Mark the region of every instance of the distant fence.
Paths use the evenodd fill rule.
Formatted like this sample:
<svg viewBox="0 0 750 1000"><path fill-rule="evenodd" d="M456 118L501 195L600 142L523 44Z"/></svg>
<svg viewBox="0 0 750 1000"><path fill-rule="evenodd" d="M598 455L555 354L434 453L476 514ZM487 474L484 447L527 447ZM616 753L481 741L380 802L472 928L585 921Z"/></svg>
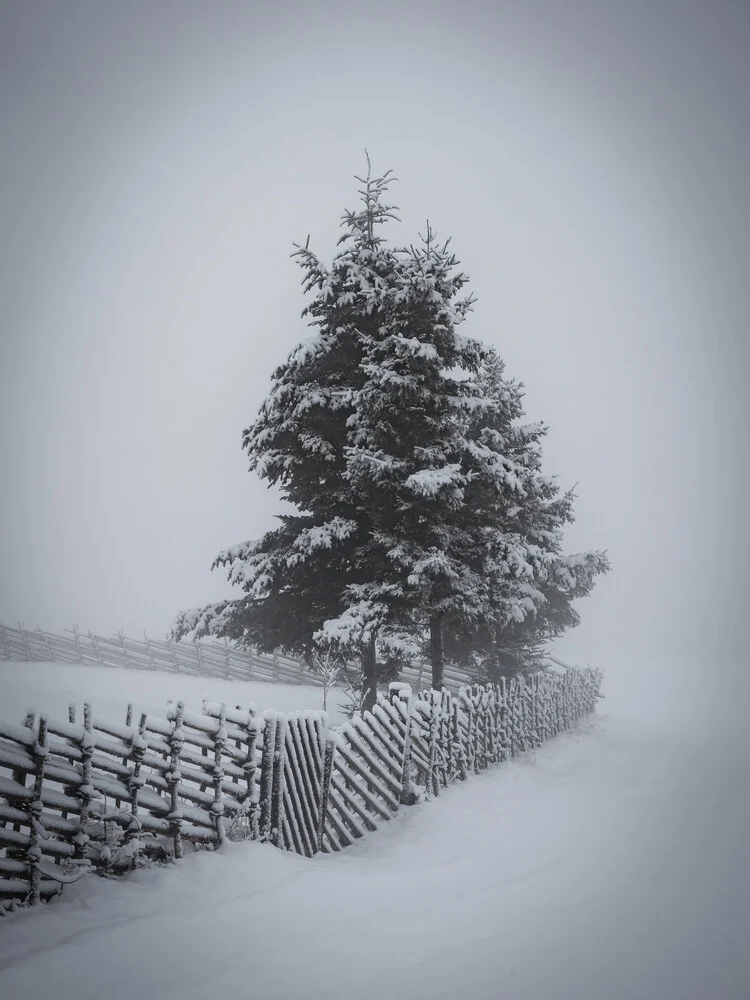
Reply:
<svg viewBox="0 0 750 1000"><path fill-rule="evenodd" d="M241 649L228 642L206 641L199 642L127 638L120 633L109 638L82 632L77 627L63 636L23 627L9 628L0 624L0 659L28 661L55 661L167 671L195 675L290 684L321 684L321 679L300 661L278 654L265 654L252 650ZM419 689L430 682L430 667L426 663L414 668L404 669L401 674L403 681ZM469 674L447 667L445 673L445 686L456 694L461 685L472 683Z"/></svg>
<svg viewBox="0 0 750 1000"><path fill-rule="evenodd" d="M449 691L425 691L415 697L407 685L392 684L388 696L379 695L374 710L332 729L324 712L263 713L206 702L199 714L171 703L162 719L145 713L135 720L130 706L124 723L99 717L86 704L79 719L72 705L67 722L29 715L20 726L0 722L0 913L9 899L38 903L88 871L121 873L151 857L182 856L185 844L219 846L227 839L257 839L306 856L343 849L394 816L402 805L437 795L447 784L539 746L594 710L602 674L590 668L559 674L541 673L495 685L463 687L455 698Z"/></svg>

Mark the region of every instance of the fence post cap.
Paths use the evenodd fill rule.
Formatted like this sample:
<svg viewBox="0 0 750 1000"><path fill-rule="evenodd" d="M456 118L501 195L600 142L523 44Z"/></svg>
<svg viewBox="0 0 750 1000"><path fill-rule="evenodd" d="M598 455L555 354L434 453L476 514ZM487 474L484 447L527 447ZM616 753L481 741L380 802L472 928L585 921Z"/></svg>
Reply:
<svg viewBox="0 0 750 1000"><path fill-rule="evenodd" d="M388 689L390 699L399 698L407 700L411 697L412 693L411 685L400 682L391 682Z"/></svg>

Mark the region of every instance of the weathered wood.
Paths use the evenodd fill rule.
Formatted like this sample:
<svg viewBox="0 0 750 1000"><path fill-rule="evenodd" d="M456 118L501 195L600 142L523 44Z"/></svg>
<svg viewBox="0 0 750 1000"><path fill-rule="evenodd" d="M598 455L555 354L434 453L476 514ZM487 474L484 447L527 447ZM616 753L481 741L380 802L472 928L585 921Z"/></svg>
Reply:
<svg viewBox="0 0 750 1000"><path fill-rule="evenodd" d="M329 735L325 747L323 762L323 768L319 806L317 836L316 840L319 851L323 846L323 838L325 830L329 795L334 764L336 744L334 738Z"/></svg>
<svg viewBox="0 0 750 1000"><path fill-rule="evenodd" d="M275 846L279 846L283 808L285 740L287 724L285 716L279 715L277 721L273 754L273 774L271 790L271 819L270 842Z"/></svg>
<svg viewBox="0 0 750 1000"><path fill-rule="evenodd" d="M7 855L0 859L0 895L38 901L79 875L69 875L52 862L73 858L107 867L110 851L103 851L108 833L129 843L153 834L172 838L175 856L181 856L183 842L221 844L226 817L253 817L245 828L251 836L306 855L342 849L392 817L402 804L420 797L415 781L435 796L443 785L538 745L595 708L601 676L593 671L569 671L565 676L535 675L493 685L464 687L455 699L449 691L426 691L414 698L406 685L395 685L389 700L380 695L372 710L331 732L324 714L266 712L262 732L255 711L204 702L202 715L186 711L182 703L168 707L165 718L142 714L136 729L131 708L124 724L95 717L86 703L81 726L71 710L66 721L41 719L35 732L32 712L21 727L0 721L0 845Z"/></svg>
<svg viewBox="0 0 750 1000"><path fill-rule="evenodd" d="M180 757L184 742L184 733L182 726L183 702L178 702L173 728L168 738L168 742L170 750L170 769L166 776L170 793L170 811L168 817L173 841L175 858L179 859L183 856L182 839L182 822L184 814L180 807L179 795L181 778L180 767Z"/></svg>
<svg viewBox="0 0 750 1000"><path fill-rule="evenodd" d="M378 827L372 817L372 815L357 797L352 790L351 777L345 777L343 770L334 770L332 777L332 787L345 803L361 820L363 825L373 832ZM391 817L381 806L375 802L376 809L381 818L386 821ZM356 788L357 792L361 795L361 786Z"/></svg>
<svg viewBox="0 0 750 1000"><path fill-rule="evenodd" d="M374 763L370 760L365 761L346 742L342 741L338 744L339 767L343 767L343 761L352 768L363 780L365 785L373 796L381 798L385 802L396 812L398 805L398 798L400 794L400 787L396 792L395 798L389 789L380 779L380 775L374 776L368 765Z"/></svg>
<svg viewBox="0 0 750 1000"><path fill-rule="evenodd" d="M339 755L334 768L332 779L335 787L340 790L343 782L353 795L359 796L362 801L362 805L364 809L386 821L390 819L397 807L389 809L377 795L373 794L365 780L356 771L349 767L343 755Z"/></svg>

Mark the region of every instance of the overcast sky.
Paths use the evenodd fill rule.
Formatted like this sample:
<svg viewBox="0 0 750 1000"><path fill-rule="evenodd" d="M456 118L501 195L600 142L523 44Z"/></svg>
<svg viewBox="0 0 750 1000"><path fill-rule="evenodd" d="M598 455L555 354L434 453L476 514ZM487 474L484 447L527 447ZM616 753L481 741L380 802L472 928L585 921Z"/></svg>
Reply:
<svg viewBox="0 0 750 1000"><path fill-rule="evenodd" d="M386 233L397 244L413 240L427 218L453 244L479 300L464 330L494 346L527 388L528 413L550 424L544 464L566 487L578 482L577 521L568 534L568 549L607 548L614 568L580 607L584 624L559 645L560 654L603 665L614 655L736 655L742 646L748 560L745 387L747 376L749 97L750 8L742 2L614 2L363 3L141 2L0 0L0 296L2 343L0 362L0 621L59 630L74 621L94 631L163 634L178 611L228 594L225 578L208 570L217 551L271 528L279 499L248 471L240 439L269 389L271 371L308 332L299 315L304 305L292 244L311 234L311 247L330 260L343 210L354 205L366 146L377 172L393 167L403 222Z"/></svg>

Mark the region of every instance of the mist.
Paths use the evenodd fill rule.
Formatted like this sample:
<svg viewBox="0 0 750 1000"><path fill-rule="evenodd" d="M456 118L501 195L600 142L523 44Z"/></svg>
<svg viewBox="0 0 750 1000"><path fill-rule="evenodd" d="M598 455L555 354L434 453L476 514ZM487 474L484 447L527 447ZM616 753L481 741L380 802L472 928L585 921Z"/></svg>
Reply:
<svg viewBox="0 0 750 1000"><path fill-rule="evenodd" d="M426 219L452 244L479 300L463 331L497 348L511 375L525 382L528 415L549 424L544 467L579 494L566 549L606 548L614 569L579 606L583 624L557 644L558 656L603 667L620 691L636 675L653 688L653 670L695 692L703 669L720 670L730 696L742 679L748 536L739 511L747 496L745 387L749 355L744 325L750 280L747 203L750 15L737 3L496 2L483 4L115 3L91 2L0 4L0 169L2 345L0 359L0 621L59 630L76 623L99 632L164 634L178 611L231 594L229 584L209 567L218 550L271 528L280 498L248 471L240 437L269 391L271 372L306 333L299 270L289 255L306 236L325 261L333 255L342 211L354 204L366 146L377 173L393 167L402 221L386 233L396 245L415 240Z"/></svg>

